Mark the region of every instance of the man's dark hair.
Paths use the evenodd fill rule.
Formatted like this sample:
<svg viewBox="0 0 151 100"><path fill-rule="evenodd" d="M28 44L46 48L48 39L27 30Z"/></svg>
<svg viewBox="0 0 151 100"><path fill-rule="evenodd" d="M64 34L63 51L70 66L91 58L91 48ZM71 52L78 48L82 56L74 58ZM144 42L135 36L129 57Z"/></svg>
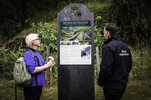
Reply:
<svg viewBox="0 0 151 100"><path fill-rule="evenodd" d="M105 25L105 27L106 31L110 32L111 36L113 36L117 34L118 29L116 24L114 23L109 23Z"/></svg>

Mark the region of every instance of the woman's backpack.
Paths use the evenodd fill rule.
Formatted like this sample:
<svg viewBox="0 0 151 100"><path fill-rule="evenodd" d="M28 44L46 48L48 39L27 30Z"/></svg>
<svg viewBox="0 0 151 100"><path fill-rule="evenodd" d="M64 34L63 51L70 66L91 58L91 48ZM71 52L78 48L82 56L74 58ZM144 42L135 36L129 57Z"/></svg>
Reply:
<svg viewBox="0 0 151 100"><path fill-rule="evenodd" d="M32 82L32 76L27 69L26 66L24 59L24 54L20 56L16 61L14 67L14 75L15 85L19 87L25 87L29 86ZM37 60L35 59L36 57L33 51L29 49L32 53L34 57L35 62Z"/></svg>

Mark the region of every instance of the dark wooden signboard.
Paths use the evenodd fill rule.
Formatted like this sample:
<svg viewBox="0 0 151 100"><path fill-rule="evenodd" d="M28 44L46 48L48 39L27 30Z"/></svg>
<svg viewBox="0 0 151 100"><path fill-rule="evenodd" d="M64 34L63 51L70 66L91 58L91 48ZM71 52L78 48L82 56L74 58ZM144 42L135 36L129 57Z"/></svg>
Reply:
<svg viewBox="0 0 151 100"><path fill-rule="evenodd" d="M93 35L94 17L93 13L91 13L87 7L81 4L71 4L67 6L66 6L58 16L58 100L94 100L94 42Z"/></svg>

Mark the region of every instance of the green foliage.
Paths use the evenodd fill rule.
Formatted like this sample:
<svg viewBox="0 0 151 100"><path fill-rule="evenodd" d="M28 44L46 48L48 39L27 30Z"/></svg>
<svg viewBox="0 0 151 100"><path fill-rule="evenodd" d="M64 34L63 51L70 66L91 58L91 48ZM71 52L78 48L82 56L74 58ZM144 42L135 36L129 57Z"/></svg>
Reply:
<svg viewBox="0 0 151 100"><path fill-rule="evenodd" d="M138 43L144 42L144 44L149 44L147 43L151 42L151 34L150 36L151 29L150 25L151 21L151 13L149 13L151 8L151 6L149 6L150 2L150 0L117 0L113 0L112 4L110 9L111 21L116 22L119 27L119 35L127 42L132 45L134 45Z"/></svg>
<svg viewBox="0 0 151 100"><path fill-rule="evenodd" d="M42 43L44 46L42 47L48 47L49 46L51 50L51 53L54 52L58 51L57 50L57 32L55 28L56 26L53 25L49 23L39 23L36 25L35 26L33 22L33 28L34 26L36 30L34 31L39 34L39 37L42 42Z"/></svg>
<svg viewBox="0 0 151 100"><path fill-rule="evenodd" d="M0 25L0 37L4 37L3 40L5 40L14 36L20 32L21 30L26 28L30 26L31 22L37 22L42 21L44 22L49 21L56 17L58 10L63 9L60 7L63 7L68 4L68 2L61 4L64 1L57 0L51 1L53 0L19 0L15 1L9 0L1 0L0 3L0 16L1 20ZM59 4L60 6L57 5ZM3 42L2 40L1 42Z"/></svg>
<svg viewBox="0 0 151 100"><path fill-rule="evenodd" d="M13 0L15 1L9 0L1 0L0 3L0 16L1 20L0 25L0 31L1 35L0 37L4 37L6 38L1 38L4 40L12 37L19 33L22 29L29 27L32 22L38 23L41 22L49 22L53 19L57 17L56 14L66 6L71 3L77 3L79 2L83 3L90 1L88 0L80 0ZM2 41L0 41L0 42L4 42Z"/></svg>
<svg viewBox="0 0 151 100"><path fill-rule="evenodd" d="M100 51L104 43L103 31L105 23L104 24L101 16L97 16L95 20L94 31L94 45L99 47L99 49Z"/></svg>
<svg viewBox="0 0 151 100"><path fill-rule="evenodd" d="M9 51L5 51L5 47L2 47L0 51L0 73L1 71L0 76L2 78L13 79L13 73L14 63L18 57L21 53L22 52L17 51L19 52Z"/></svg>
<svg viewBox="0 0 151 100"><path fill-rule="evenodd" d="M131 48L133 61L133 67L132 71L130 75L130 79L142 79L140 80L144 79L148 79L151 78L151 72L150 74L151 68L151 61L150 56L147 55L151 55L150 48L146 47L148 48L143 48L141 49L137 48L137 50Z"/></svg>
<svg viewBox="0 0 151 100"><path fill-rule="evenodd" d="M103 12L103 10L101 9L103 9L110 6L112 0L90 0L87 4L86 2L86 6L93 12L95 12L95 14L98 12ZM103 2L100 2L101 1Z"/></svg>

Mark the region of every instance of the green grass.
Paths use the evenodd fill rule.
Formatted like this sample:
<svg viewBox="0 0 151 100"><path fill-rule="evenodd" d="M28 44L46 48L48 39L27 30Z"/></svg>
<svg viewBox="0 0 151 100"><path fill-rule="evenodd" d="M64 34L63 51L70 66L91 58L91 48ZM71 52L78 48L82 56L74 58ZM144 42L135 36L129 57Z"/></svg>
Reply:
<svg viewBox="0 0 151 100"><path fill-rule="evenodd" d="M49 85L47 85L43 87L43 92L41 96L41 100L50 100L50 89ZM52 100L58 100L58 88L55 84L52 89Z"/></svg>
<svg viewBox="0 0 151 100"><path fill-rule="evenodd" d="M129 80L127 88L121 100L151 100L151 92L150 94L151 86L151 79L147 79L141 80L133 79L135 80ZM12 81L7 81L9 80L2 79L0 83L0 100L15 100L14 97L15 99L14 92L14 88L9 85ZM104 97L102 88L100 87L96 84L96 79L95 81L95 100L105 100ZM43 88L42 97L41 95L41 100L50 100L50 96L49 85L45 85ZM53 86L52 100L58 100L58 86L56 85ZM23 90L18 88L17 91L18 93L17 98L18 96L18 100L24 100Z"/></svg>
<svg viewBox="0 0 151 100"><path fill-rule="evenodd" d="M151 86L151 79L146 79L148 80L133 80L129 81L126 91L123 96L122 100L151 100L151 92L150 94Z"/></svg>
<svg viewBox="0 0 151 100"><path fill-rule="evenodd" d="M1 79L0 84L0 91L1 89L0 94L0 100L15 100L15 93L14 90L15 92L13 84L15 82L4 79ZM22 89L17 89L18 94L17 97L18 95L18 100L23 100L22 97L23 99L23 94Z"/></svg>
<svg viewBox="0 0 151 100"><path fill-rule="evenodd" d="M90 1L87 3L83 5L87 6L88 9L93 13L94 13L94 19L96 19L99 15L100 16L103 18L101 18L101 22L98 22L101 24L109 22L110 19L109 10L112 0L105 0L102 2L99 0L93 0L95 1ZM94 22L95 21L97 20L94 20Z"/></svg>
<svg viewBox="0 0 151 100"><path fill-rule="evenodd" d="M100 0L94 0L96 1L91 1L86 4L85 4L92 12L97 10L100 11L98 10L103 9L110 6L111 5L111 1L113 0L106 0L103 2L98 1Z"/></svg>

